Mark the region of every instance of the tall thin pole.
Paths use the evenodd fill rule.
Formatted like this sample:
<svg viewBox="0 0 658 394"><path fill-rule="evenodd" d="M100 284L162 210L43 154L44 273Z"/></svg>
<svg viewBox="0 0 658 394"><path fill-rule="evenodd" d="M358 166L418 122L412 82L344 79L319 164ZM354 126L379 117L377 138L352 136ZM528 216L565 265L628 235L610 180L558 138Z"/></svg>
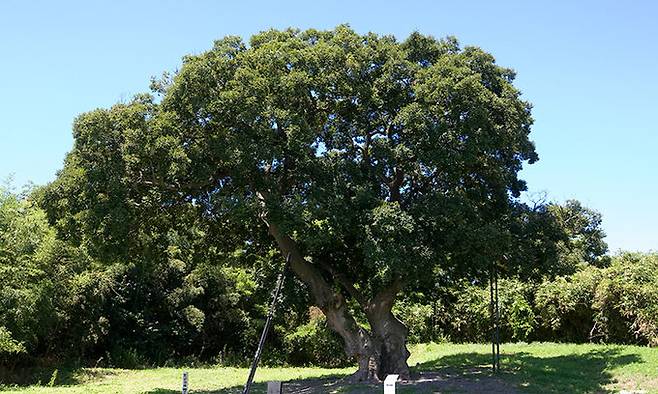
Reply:
<svg viewBox="0 0 658 394"><path fill-rule="evenodd" d="M277 282L264 328L260 338L258 347L256 351L249 375L242 394L249 394L253 380L262 352L267 335L271 325L279 295L285 278L286 270L290 262L290 254L288 254L285 263L278 276Z"/></svg>
<svg viewBox="0 0 658 394"><path fill-rule="evenodd" d="M490 307L491 329L492 358L492 366L493 372L496 372L496 325L494 297L494 265L492 265L490 275L489 281L490 293Z"/></svg>
<svg viewBox="0 0 658 394"><path fill-rule="evenodd" d="M500 314L498 292L498 272L494 267L495 294L496 323L496 369L499 373L500 369Z"/></svg>

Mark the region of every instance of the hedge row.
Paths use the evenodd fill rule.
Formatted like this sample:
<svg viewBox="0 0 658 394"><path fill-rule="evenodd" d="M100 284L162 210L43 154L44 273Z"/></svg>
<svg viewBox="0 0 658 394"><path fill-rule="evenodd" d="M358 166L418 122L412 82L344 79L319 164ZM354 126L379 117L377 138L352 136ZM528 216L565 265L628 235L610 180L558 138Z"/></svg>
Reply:
<svg viewBox="0 0 658 394"><path fill-rule="evenodd" d="M586 267L571 275L536 283L523 282L517 279L500 279L499 284L499 298L501 318L501 341L604 342L658 346L658 254L625 253L615 257L611 265L605 268ZM397 312L410 328L410 341L447 340L459 342L484 342L490 340L491 324L489 287L470 284L463 284L447 291L448 295L426 303L398 303Z"/></svg>

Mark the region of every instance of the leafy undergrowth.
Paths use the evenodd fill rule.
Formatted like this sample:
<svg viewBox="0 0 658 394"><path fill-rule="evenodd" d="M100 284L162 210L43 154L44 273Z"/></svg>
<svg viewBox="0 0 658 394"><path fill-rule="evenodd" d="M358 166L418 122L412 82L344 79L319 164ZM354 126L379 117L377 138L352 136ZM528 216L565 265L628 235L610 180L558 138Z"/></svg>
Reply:
<svg viewBox="0 0 658 394"><path fill-rule="evenodd" d="M588 393L613 392L621 390L645 390L649 393L658 393L658 349L632 346L577 344L534 343L530 344L505 344L501 346L501 375L493 378L490 371L490 346L477 344L423 344L412 346L410 362L416 372L437 377L443 383L426 382L422 385L409 384L402 386L400 392L452 392L467 392L476 390L479 384L490 384L492 380L501 382L503 390L534 393ZM180 392L182 369L166 368L135 370L84 368L73 370L59 369L56 374L40 372L46 377L38 384L23 386L0 386L0 390L7 392L30 393L148 393L172 394ZM381 392L381 387L363 385L359 386L345 386L335 383L338 379L351 373L355 369L289 368L260 368L256 375L255 393L265 393L264 381L277 380L290 382L289 387L311 387L313 392L328 392L353 393ZM189 369L190 393L217 393L224 394L240 392L249 370L242 368L218 367Z"/></svg>

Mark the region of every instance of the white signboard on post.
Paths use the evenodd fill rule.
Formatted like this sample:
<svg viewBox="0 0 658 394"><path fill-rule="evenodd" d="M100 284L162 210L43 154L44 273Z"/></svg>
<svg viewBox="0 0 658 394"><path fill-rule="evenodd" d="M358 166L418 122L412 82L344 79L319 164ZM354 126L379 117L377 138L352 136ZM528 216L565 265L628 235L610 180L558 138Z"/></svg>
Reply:
<svg viewBox="0 0 658 394"><path fill-rule="evenodd" d="M384 383L384 394L395 394L396 390L396 382L398 381L399 375L389 375L385 378Z"/></svg>

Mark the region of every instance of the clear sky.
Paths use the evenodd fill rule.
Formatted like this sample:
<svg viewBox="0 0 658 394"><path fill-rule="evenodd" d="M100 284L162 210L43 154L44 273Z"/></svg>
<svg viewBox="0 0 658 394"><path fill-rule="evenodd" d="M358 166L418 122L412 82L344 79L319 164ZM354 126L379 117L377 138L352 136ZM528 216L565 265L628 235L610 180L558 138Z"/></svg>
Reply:
<svg viewBox="0 0 658 394"><path fill-rule="evenodd" d="M348 22L356 31L392 34L403 40L413 30L439 37L454 35L465 45L477 45L492 53L500 64L518 71L516 84L533 104L535 123L532 134L541 160L522 171L531 192L547 192L550 198L559 201L575 197L588 206L602 212L611 250L658 250L658 68L658 1L379 1L111 1L32 1L0 0L0 179L14 173L14 185L31 181L40 185L53 179L72 143L71 124L76 114L100 107L106 107L148 89L150 77L178 68L182 56L211 48L213 40L228 34L246 36L269 27L330 28Z"/></svg>

